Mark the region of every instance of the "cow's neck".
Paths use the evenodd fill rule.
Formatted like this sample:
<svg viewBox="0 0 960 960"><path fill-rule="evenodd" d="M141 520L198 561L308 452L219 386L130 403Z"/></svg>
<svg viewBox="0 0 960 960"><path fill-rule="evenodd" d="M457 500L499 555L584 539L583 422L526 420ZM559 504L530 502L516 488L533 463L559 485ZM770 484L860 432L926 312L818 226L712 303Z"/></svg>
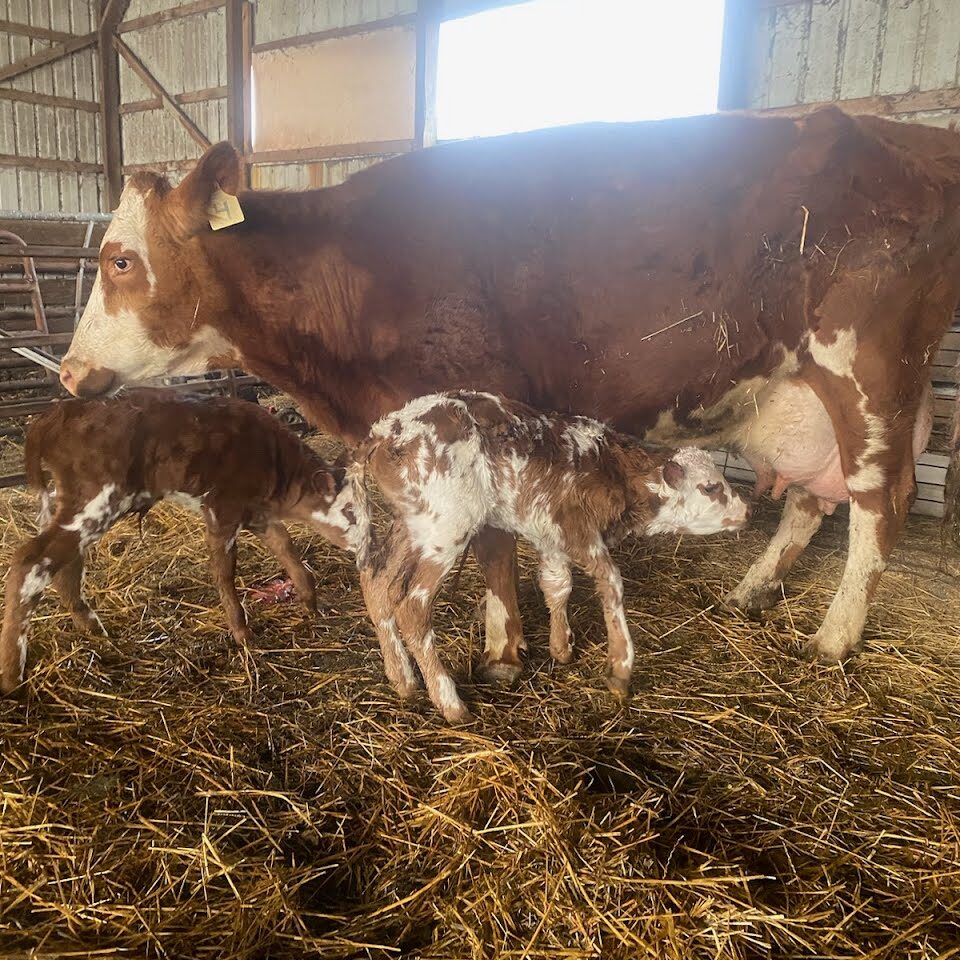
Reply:
<svg viewBox="0 0 960 960"><path fill-rule="evenodd" d="M210 284L220 291L220 308L211 322L237 350L243 368L291 394L316 426L352 441L362 439L372 421L395 403L377 373L375 349L358 338L365 326L360 322L374 283L372 274L350 261L344 251L344 226L337 209L338 193L334 189L295 193L252 193L239 195L246 218L244 224L200 236Z"/></svg>

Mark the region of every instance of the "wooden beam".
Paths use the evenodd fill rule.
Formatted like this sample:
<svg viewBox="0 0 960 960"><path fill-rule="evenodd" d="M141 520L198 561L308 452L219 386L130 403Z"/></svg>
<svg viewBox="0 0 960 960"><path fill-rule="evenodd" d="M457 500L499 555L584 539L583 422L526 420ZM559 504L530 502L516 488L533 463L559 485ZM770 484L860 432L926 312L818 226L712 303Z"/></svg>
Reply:
<svg viewBox="0 0 960 960"><path fill-rule="evenodd" d="M177 104L183 104L203 102L226 98L229 90L224 86L219 86L172 95ZM152 110L160 110L163 106L163 102L159 96L147 99L120 104L120 114L124 115Z"/></svg>
<svg viewBox="0 0 960 960"><path fill-rule="evenodd" d="M226 39L227 105L227 136L231 143L242 152L244 145L244 86L245 82L243 41L242 0L227 0L225 15Z"/></svg>
<svg viewBox="0 0 960 960"><path fill-rule="evenodd" d="M765 115L803 116L830 104L837 106L850 114L872 114L890 116L900 115L909 113L942 110L960 110L960 87L944 87L936 90L877 96L834 101L829 101L762 109L755 112Z"/></svg>
<svg viewBox="0 0 960 960"><path fill-rule="evenodd" d="M161 173L192 169L196 165L198 158L189 158L185 159L164 161L160 160L148 163L134 164L123 164L123 174L127 176L142 172L153 173Z"/></svg>
<svg viewBox="0 0 960 960"><path fill-rule="evenodd" d="M73 98L56 96L9 88L0 87L0 100L29 103L43 106L58 107L96 113L100 112L100 104L94 101L79 100Z"/></svg>
<svg viewBox="0 0 960 960"><path fill-rule="evenodd" d="M404 153L415 148L415 141L409 139L401 140L370 142L253 152L247 159L251 164L322 162L326 160Z"/></svg>
<svg viewBox="0 0 960 960"><path fill-rule="evenodd" d="M86 172L102 172L102 164L66 159L50 158L18 155L0 154L0 166L9 166L35 170L85 173Z"/></svg>
<svg viewBox="0 0 960 960"><path fill-rule="evenodd" d="M755 0L725 0L718 94L718 110L744 109L749 105L752 26L752 19L755 14Z"/></svg>
<svg viewBox="0 0 960 960"><path fill-rule="evenodd" d="M93 46L97 40L96 31L52 46L47 49L0 68L0 81L7 81L23 75L39 67L50 64L81 50Z"/></svg>
<svg viewBox="0 0 960 960"><path fill-rule="evenodd" d="M120 97L119 68L117 55L111 42L117 25L123 17L129 4L129 0L101 0L100 9L101 15L97 32L101 103L100 108L103 167L106 183L109 208L114 210L119 203L122 187L122 149L121 124L119 111Z"/></svg>
<svg viewBox="0 0 960 960"><path fill-rule="evenodd" d="M253 53L257 54L273 50L287 49L295 47L310 45L325 41L399 27L414 27L417 21L417 14L404 14L337 28L257 44L253 46Z"/></svg>
<svg viewBox="0 0 960 960"><path fill-rule="evenodd" d="M176 101L156 79L139 58L119 36L113 36L113 43L117 50L133 71L155 95L160 98L164 105L179 121L194 141L205 150L211 146L211 142Z"/></svg>
<svg viewBox="0 0 960 960"><path fill-rule="evenodd" d="M510 6L525 2L527 0L442 0L442 20L458 19L498 8Z"/></svg>
<svg viewBox="0 0 960 960"><path fill-rule="evenodd" d="M66 32L49 29L4 19L0 19L0 32L17 35L54 42L63 43L73 39L77 35Z"/></svg>
<svg viewBox="0 0 960 960"><path fill-rule="evenodd" d="M244 0L241 11L242 57L243 84L242 89L243 127L242 174L244 187L251 188L250 177L251 168L247 158L252 154L254 133L253 125L252 88L252 51L254 39L254 3Z"/></svg>
<svg viewBox="0 0 960 960"><path fill-rule="evenodd" d="M224 5L225 0L194 0L194 2L186 3L155 13L132 19L119 25L117 31L120 34L143 29L173 20L206 13L216 9Z"/></svg>
<svg viewBox="0 0 960 960"><path fill-rule="evenodd" d="M441 13L439 0L419 0L416 23L416 49L414 139L417 149L436 142L436 81Z"/></svg>

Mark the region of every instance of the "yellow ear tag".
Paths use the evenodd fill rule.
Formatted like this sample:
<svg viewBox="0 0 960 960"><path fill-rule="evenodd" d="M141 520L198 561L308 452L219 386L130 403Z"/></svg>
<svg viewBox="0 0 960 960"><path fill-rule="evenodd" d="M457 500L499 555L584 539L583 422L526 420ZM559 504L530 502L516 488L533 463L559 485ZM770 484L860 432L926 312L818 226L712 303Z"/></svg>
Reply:
<svg viewBox="0 0 960 960"><path fill-rule="evenodd" d="M210 225L213 230L219 230L244 221L244 215L237 197L224 192L218 187L213 193L207 211Z"/></svg>

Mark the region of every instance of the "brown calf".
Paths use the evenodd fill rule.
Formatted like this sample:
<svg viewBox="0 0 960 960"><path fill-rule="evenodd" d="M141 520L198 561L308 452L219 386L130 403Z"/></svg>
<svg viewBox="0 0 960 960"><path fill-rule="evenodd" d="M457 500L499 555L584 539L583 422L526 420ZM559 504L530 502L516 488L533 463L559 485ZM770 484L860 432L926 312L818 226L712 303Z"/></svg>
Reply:
<svg viewBox="0 0 960 960"><path fill-rule="evenodd" d="M0 693L11 693L23 680L31 613L50 582L80 629L104 628L82 595L83 553L125 514L145 514L157 502L165 499L198 511L204 519L211 564L230 631L240 645L251 637L235 586L236 536L242 528L256 533L282 564L305 605L313 611L316 604L314 579L301 562L281 520L304 521L338 546L349 548L353 529L349 484L343 484L343 470L330 466L266 411L250 402L225 399L176 397L153 390L139 390L113 400L77 400L61 403L31 424L26 439L26 467L29 486L43 491L39 533L16 550L7 579L5 611L0 646ZM43 464L53 476L53 490L47 492Z"/></svg>
<svg viewBox="0 0 960 960"><path fill-rule="evenodd" d="M592 576L603 605L608 635L607 686L620 697L628 693L634 653L624 614L621 575L607 548L629 533L644 535L681 532L699 535L743 527L749 514L746 502L731 489L707 453L692 448L656 452L590 418L539 414L522 404L491 394L460 391L422 397L376 422L350 473L357 521L357 558L366 602L377 632L389 678L401 696L410 696L418 684L404 642L416 660L432 700L450 723L470 717L436 651L431 624L433 602L443 580L475 535L487 525L527 539L540 555L540 584L551 614L550 652L558 662L572 659L571 634L566 609L571 587L571 563ZM395 518L385 542L374 547L364 485L366 468L375 479Z"/></svg>

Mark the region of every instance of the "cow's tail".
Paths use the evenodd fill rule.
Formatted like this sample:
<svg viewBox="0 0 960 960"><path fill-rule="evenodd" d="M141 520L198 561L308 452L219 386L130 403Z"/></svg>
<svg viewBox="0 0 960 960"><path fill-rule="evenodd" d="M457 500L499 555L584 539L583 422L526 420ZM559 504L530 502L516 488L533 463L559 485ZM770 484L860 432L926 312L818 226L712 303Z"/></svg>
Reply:
<svg viewBox="0 0 960 960"><path fill-rule="evenodd" d="M960 548L960 393L959 391L955 402L950 447L950 456L947 470L944 494L944 511L941 527L941 543L945 546L948 542ZM958 373L960 373L960 363L958 363Z"/></svg>
<svg viewBox="0 0 960 960"><path fill-rule="evenodd" d="M371 516L369 499L366 484L366 464L378 443L367 440L358 447L354 454L354 459L347 472L348 481L351 487L354 514L356 519L356 526L354 534L354 542L356 562L359 569L364 570L371 566L374 543L373 525Z"/></svg>

